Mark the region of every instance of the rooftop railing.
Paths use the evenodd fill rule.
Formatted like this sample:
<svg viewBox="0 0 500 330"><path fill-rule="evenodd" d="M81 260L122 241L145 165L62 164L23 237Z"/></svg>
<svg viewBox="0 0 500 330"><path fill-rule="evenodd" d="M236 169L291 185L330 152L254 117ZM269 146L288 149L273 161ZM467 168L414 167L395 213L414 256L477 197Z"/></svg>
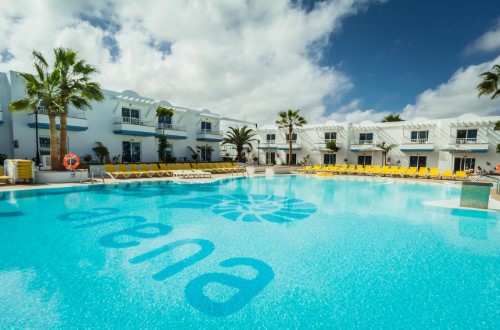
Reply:
<svg viewBox="0 0 500 330"><path fill-rule="evenodd" d="M85 112L81 111L83 112L76 112L68 113L67 116L69 118L86 119L86 116ZM48 111L45 109L39 109L38 112L39 115L48 115ZM34 115L34 113L30 113L30 115Z"/></svg>

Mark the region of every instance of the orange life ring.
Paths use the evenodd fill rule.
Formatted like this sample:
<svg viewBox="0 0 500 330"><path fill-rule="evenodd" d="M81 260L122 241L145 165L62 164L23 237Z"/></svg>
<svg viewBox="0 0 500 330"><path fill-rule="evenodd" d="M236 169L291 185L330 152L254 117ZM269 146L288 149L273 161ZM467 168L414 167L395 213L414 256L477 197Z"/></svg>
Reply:
<svg viewBox="0 0 500 330"><path fill-rule="evenodd" d="M66 169L70 170L75 169L79 166L80 162L79 157L74 154L68 154L64 156L63 163Z"/></svg>
<svg viewBox="0 0 500 330"><path fill-rule="evenodd" d="M500 163L498 163L496 167L497 174L498 173L500 173Z"/></svg>

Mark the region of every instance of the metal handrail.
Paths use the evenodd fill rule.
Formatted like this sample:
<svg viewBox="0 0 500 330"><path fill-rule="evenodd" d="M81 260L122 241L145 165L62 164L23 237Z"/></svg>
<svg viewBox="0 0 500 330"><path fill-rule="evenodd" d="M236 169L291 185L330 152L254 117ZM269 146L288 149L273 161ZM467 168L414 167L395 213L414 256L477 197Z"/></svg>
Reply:
<svg viewBox="0 0 500 330"><path fill-rule="evenodd" d="M119 117L117 118L116 118L114 123L117 124L128 124L144 126L154 127L154 121L144 121L137 118L127 117Z"/></svg>
<svg viewBox="0 0 500 330"><path fill-rule="evenodd" d="M186 126L184 125L176 125L161 123L159 123L157 127L157 129L175 130L178 131L186 131Z"/></svg>

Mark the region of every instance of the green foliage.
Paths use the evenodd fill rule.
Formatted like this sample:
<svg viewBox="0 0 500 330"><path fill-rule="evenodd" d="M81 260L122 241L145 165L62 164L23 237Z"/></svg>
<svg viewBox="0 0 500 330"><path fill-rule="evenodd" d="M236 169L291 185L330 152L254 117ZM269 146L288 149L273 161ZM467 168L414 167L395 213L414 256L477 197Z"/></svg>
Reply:
<svg viewBox="0 0 500 330"><path fill-rule="evenodd" d="M494 64L492 73L488 71L480 74L483 80L477 85L478 97L480 97L483 95L491 95L490 97L492 100L500 96L500 90L498 86L500 82L500 65Z"/></svg>
<svg viewBox="0 0 500 330"><path fill-rule="evenodd" d="M279 112L280 119L275 122L278 128L284 128L288 129L289 138L290 136L289 143L289 156L288 163L291 164L292 160L292 141L291 137L293 136L294 128L301 127L307 123L306 119L299 114L301 110L294 110L288 109L287 111L283 111Z"/></svg>
<svg viewBox="0 0 500 330"><path fill-rule="evenodd" d="M382 122L395 122L404 121L404 119L400 118L400 114L391 114L383 118Z"/></svg>
<svg viewBox="0 0 500 330"><path fill-rule="evenodd" d="M500 144L497 144L496 149L496 153L500 153Z"/></svg>
<svg viewBox="0 0 500 330"><path fill-rule="evenodd" d="M159 137L158 152L158 156L160 161L165 162L166 160L166 153L165 149L169 147L170 145L166 137L165 136L161 136Z"/></svg>
<svg viewBox="0 0 500 330"><path fill-rule="evenodd" d="M500 130L500 121L497 121L495 124L494 130L496 130L494 131Z"/></svg>
<svg viewBox="0 0 500 330"><path fill-rule="evenodd" d="M336 142L332 141L330 141L326 143L326 149L327 149L332 153L336 152L341 148L337 147Z"/></svg>
<svg viewBox="0 0 500 330"><path fill-rule="evenodd" d="M236 146L237 154L237 159L241 161L242 157L242 152L245 145L249 145L249 150L252 150L252 146L251 142L258 140L254 138L255 134L252 129L247 126L240 127L229 127L229 130L226 135L223 139L222 145L228 144L232 144Z"/></svg>
<svg viewBox="0 0 500 330"><path fill-rule="evenodd" d="M110 155L109 154L108 148L103 145L99 143L97 143L97 146L92 149L93 151L100 161L101 164L104 163L104 158Z"/></svg>
<svg viewBox="0 0 500 330"><path fill-rule="evenodd" d="M174 113L174 110L171 108L167 108L163 106L159 105L156 110L156 116L159 117L172 117Z"/></svg>
<svg viewBox="0 0 500 330"><path fill-rule="evenodd" d="M92 156L88 154L86 154L85 156L84 154L83 161L88 163L89 162L92 160Z"/></svg>
<svg viewBox="0 0 500 330"><path fill-rule="evenodd" d="M396 147L397 147L397 144L387 144L384 142L374 145L382 150L383 158L383 164L387 163L386 162L385 158L390 151Z"/></svg>

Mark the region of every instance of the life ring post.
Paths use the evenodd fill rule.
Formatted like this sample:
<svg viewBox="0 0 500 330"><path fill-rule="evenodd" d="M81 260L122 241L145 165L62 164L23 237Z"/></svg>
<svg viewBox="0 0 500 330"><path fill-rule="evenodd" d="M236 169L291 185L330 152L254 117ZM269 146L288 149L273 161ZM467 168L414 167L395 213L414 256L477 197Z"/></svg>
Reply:
<svg viewBox="0 0 500 330"><path fill-rule="evenodd" d="M496 168L495 168L497 173L500 173L500 164L499 162L496 166Z"/></svg>
<svg viewBox="0 0 500 330"><path fill-rule="evenodd" d="M73 170L77 168L79 166L80 162L80 160L78 156L74 154L70 153L71 154L66 154L63 159L63 164L65 168L69 170Z"/></svg>

